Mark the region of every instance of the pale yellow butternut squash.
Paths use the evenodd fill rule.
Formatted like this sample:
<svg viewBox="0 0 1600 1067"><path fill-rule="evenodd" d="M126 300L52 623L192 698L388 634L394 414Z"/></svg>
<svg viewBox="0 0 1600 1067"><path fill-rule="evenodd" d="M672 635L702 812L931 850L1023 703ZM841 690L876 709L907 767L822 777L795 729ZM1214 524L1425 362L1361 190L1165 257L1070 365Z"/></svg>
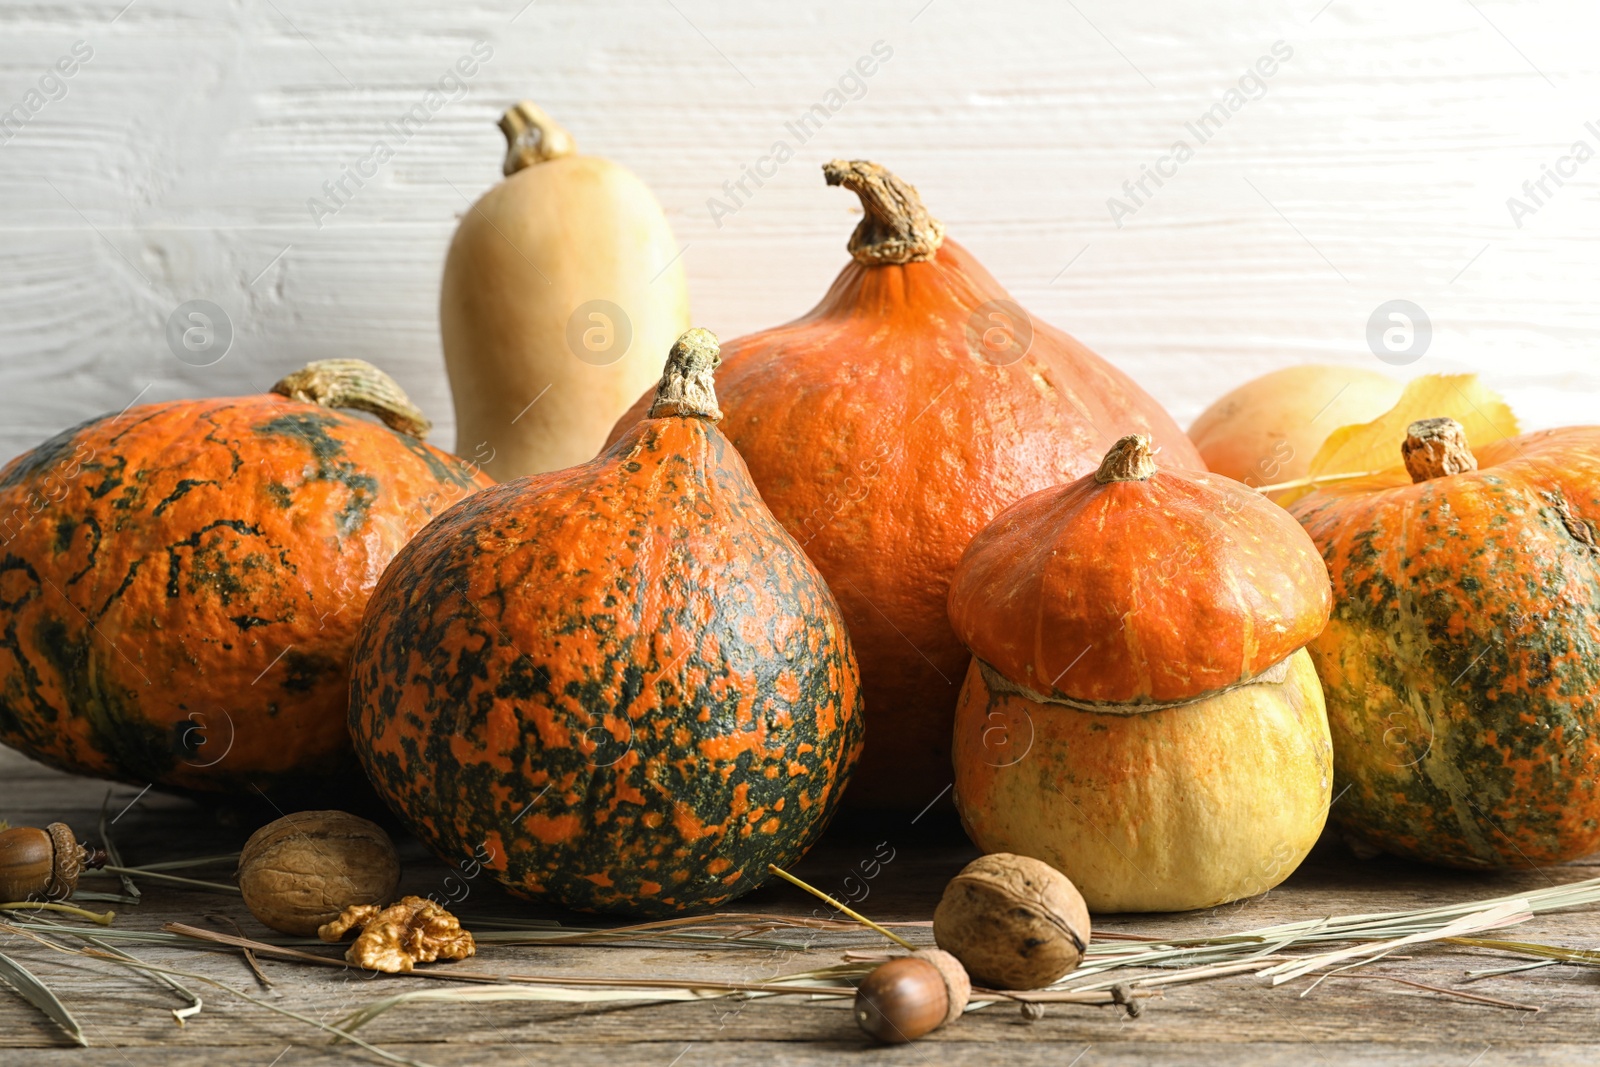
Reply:
<svg viewBox="0 0 1600 1067"><path fill-rule="evenodd" d="M568 467L594 457L619 416L661 375L662 355L689 325L686 285L679 249L655 196L632 172L606 160L578 154L571 136L534 104L522 102L509 109L499 122L508 142L503 181L488 191L460 220L444 267L440 307L441 334L457 419L456 453L476 461L497 480Z"/></svg>

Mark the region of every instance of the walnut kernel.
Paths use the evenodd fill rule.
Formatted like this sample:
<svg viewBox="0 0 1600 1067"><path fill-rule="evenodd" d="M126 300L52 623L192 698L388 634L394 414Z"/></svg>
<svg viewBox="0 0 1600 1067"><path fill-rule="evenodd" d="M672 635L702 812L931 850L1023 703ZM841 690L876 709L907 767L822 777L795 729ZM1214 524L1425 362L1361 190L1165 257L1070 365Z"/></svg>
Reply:
<svg viewBox="0 0 1600 1067"><path fill-rule="evenodd" d="M352 905L335 919L319 928L318 935L323 941L338 942L353 928L361 926L360 933L345 953L347 961L364 969L393 973L411 973L415 963L444 959L459 960L475 955L475 941L470 933L462 929L456 917L432 901L408 895L383 910L371 905Z"/></svg>

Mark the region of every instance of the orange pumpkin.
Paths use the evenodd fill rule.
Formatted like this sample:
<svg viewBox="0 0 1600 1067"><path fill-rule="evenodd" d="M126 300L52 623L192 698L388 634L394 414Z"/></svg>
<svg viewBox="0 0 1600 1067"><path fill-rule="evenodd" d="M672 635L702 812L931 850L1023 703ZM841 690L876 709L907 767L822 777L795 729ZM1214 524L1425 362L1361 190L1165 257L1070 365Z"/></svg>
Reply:
<svg viewBox="0 0 1600 1067"><path fill-rule="evenodd" d="M597 459L570 469L511 480L467 500L432 523L395 559L368 607L353 671L350 729L376 789L424 840L451 863L477 860L513 893L581 910L661 915L718 904L753 889L769 877L767 864L793 864L823 832L860 751L863 726L856 660L836 603L806 555L766 509L737 453L715 426L719 413L710 375L718 356L714 337L691 329L674 347L650 414Z"/></svg>
<svg viewBox="0 0 1600 1067"><path fill-rule="evenodd" d="M951 583L951 624L974 656L957 710L954 737L957 807L973 841L986 851L1032 855L1068 875L1094 911L1182 910L1209 906L1263 891L1285 878L1311 848L1324 824L1332 780L1330 744L1318 681L1303 647L1329 616L1329 583L1314 546L1288 513L1230 478L1156 468L1145 435L1120 440L1093 475L1028 496L999 515L969 546Z"/></svg>
<svg viewBox="0 0 1600 1067"><path fill-rule="evenodd" d="M1399 450L1406 469L1320 487L1290 507L1320 547L1332 579L1336 604L1329 627L1309 646L1324 682L1342 796L1334 815L1348 833L1390 853L1458 867L1521 867L1565 861L1600 850L1600 550L1594 528L1600 517L1600 427L1576 427L1526 434L1471 451L1459 424L1446 418L1414 422Z"/></svg>
<svg viewBox="0 0 1600 1067"><path fill-rule="evenodd" d="M858 193L866 214L848 244L853 257L818 306L795 322L734 341L726 347L717 385L726 415L722 428L741 453L767 505L807 551L836 594L858 651L872 736L849 797L857 805L918 810L949 788L953 707L969 657L944 614L949 577L968 542L999 510L1023 495L1092 470L1107 447L1122 433L1149 431L1172 466L1204 469L1190 441L1156 403L1124 375L1069 335L1031 316L927 213L914 189L874 163L833 161L823 168L827 181ZM646 408L643 398L613 432L613 440L633 427Z"/></svg>
<svg viewBox="0 0 1600 1067"><path fill-rule="evenodd" d="M419 441L428 424L387 376L359 360L315 363L259 396L155 403L92 419L49 440L0 470L0 740L36 759L73 772L203 791L238 791L338 787L355 771L346 726L349 650L367 597L394 552L434 513L488 482L465 464ZM378 412L392 429L331 409L340 405Z"/></svg>

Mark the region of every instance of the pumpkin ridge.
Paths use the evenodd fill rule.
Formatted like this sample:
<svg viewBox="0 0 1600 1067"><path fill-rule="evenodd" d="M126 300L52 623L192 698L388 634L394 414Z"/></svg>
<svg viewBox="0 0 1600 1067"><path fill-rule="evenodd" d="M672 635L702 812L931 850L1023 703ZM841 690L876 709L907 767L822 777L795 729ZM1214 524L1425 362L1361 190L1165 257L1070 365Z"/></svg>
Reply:
<svg viewBox="0 0 1600 1067"><path fill-rule="evenodd" d="M973 657L973 666L983 677L986 688L990 694L1013 694L1039 705L1052 705L1096 714L1119 715L1144 714L1203 703L1213 698L1248 686L1263 685L1275 686L1283 684L1293 657L1291 655L1238 682L1205 692L1195 697L1163 702L1141 701L1122 703L1107 701L1087 701L1063 696L1056 692L1045 694L1013 681L977 655Z"/></svg>

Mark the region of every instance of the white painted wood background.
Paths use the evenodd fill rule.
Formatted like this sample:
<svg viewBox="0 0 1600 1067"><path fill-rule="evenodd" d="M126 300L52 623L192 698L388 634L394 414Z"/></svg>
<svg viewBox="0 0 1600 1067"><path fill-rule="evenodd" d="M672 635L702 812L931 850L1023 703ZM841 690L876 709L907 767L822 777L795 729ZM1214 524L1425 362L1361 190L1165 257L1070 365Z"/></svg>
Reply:
<svg viewBox="0 0 1600 1067"><path fill-rule="evenodd" d="M0 110L21 103L78 40L94 54L0 149L0 457L9 457L68 424L135 399L255 392L311 358L362 356L390 368L436 421L441 445L455 437L437 335L436 284L456 215L500 176L499 110L527 96L563 120L585 151L624 162L655 188L683 245L697 322L730 337L806 311L844 260L854 198L822 184L818 164L833 156L875 158L916 183L933 210L1034 313L1067 328L1135 376L1186 424L1217 394L1258 372L1313 358L1380 368L1364 337L1372 309L1395 297L1422 305L1436 330L1430 351L1402 372L1475 369L1508 395L1529 427L1598 420L1600 160L1588 161L1518 228L1505 203L1581 140L1600 148L1600 65L1593 3L1486 0L1144 0L919 0L762 3L703 0L318 0L0 0ZM493 57L344 209L317 228L306 205L480 39ZM1280 39L1294 55L1136 214L1113 226L1106 202L1177 139ZM879 40L894 54L750 201L718 224L706 205ZM200 297L224 307L237 333L231 352L213 367L188 367L168 351L162 326L175 305Z"/></svg>

